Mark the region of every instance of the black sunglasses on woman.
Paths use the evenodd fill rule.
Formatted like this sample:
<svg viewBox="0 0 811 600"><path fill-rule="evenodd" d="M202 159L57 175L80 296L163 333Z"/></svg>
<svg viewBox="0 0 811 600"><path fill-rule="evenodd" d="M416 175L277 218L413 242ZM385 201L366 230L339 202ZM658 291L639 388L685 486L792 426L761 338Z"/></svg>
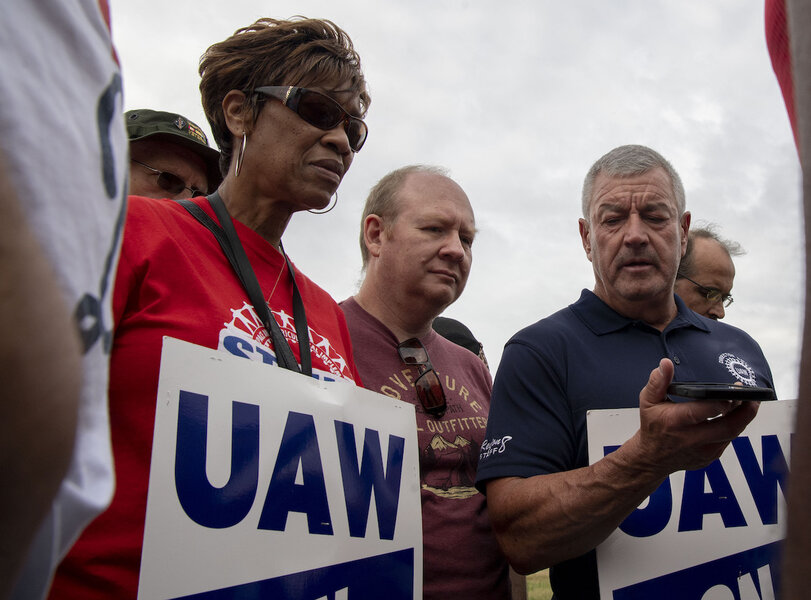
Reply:
<svg viewBox="0 0 811 600"><path fill-rule="evenodd" d="M364 121L346 112L333 98L314 90L292 86L261 86L253 91L270 96L279 100L288 108L294 111L306 122L322 130L331 130L342 122L346 133L350 147L355 152L359 152L366 140L368 133L368 128Z"/></svg>

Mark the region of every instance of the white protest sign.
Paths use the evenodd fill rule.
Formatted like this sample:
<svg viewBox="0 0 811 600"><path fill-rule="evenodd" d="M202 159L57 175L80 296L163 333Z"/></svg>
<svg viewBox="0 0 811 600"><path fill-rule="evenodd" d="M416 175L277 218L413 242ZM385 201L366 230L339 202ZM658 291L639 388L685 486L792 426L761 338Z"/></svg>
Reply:
<svg viewBox="0 0 811 600"><path fill-rule="evenodd" d="M596 549L601 598L616 600L656 599L662 600L764 600L779 597L779 553L784 533L786 514L786 479L790 455L790 439L794 421L795 401L762 402L757 416L740 437L733 441L720 458L705 469L674 473ZM587 416L590 463L595 462L631 437L639 426L639 409L591 410Z"/></svg>
<svg viewBox="0 0 811 600"><path fill-rule="evenodd" d="M422 597L422 533L417 440L413 406L342 382L325 383L276 367L272 367L165 337L162 355L139 591L139 598L360 598L418 599Z"/></svg>

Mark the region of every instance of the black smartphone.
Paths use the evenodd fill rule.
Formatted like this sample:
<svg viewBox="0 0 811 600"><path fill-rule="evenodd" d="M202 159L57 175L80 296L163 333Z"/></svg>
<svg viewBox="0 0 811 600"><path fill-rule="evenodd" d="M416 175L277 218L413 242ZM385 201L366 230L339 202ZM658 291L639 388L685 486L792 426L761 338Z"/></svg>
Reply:
<svg viewBox="0 0 811 600"><path fill-rule="evenodd" d="M773 389L761 387L753 387L721 383L691 382L672 382L667 389L667 394L683 398L713 400L771 401L777 399Z"/></svg>

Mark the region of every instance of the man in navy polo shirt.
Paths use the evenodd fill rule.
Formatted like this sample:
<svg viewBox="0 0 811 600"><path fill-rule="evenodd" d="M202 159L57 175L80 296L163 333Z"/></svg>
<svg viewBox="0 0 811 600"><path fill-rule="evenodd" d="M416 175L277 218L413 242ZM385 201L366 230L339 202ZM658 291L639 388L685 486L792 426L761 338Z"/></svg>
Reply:
<svg viewBox="0 0 811 600"><path fill-rule="evenodd" d="M725 401L673 403L666 399L666 389L671 380L725 382L773 388L771 372L758 344L743 331L695 314L674 293L675 274L686 246L691 214L685 211L684 189L677 173L661 155L644 146L623 146L610 151L591 167L583 186L583 217L579 222L583 247L595 273L594 292L584 290L576 303L518 332L507 344L496 376L485 442L481 449L477 487L486 491L491 520L502 547L517 572L530 573L551 566L550 579L557 600L599 598L594 549L673 471L701 468L714 461L755 416L758 403ZM640 407L640 430L615 452L588 466L585 418L588 409Z"/></svg>

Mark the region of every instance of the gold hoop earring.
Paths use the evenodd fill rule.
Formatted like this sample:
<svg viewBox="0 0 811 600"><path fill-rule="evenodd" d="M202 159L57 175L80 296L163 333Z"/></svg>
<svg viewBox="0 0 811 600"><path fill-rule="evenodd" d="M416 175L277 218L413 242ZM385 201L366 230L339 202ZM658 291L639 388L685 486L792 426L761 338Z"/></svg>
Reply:
<svg viewBox="0 0 811 600"><path fill-rule="evenodd" d="M246 149L247 134L243 132L243 137L240 149L235 158L235 169L234 176L238 177L242 164L244 157L245 147Z"/></svg>
<svg viewBox="0 0 811 600"><path fill-rule="evenodd" d="M317 211L308 209L307 212L318 215L325 214L329 212L334 209L337 205L338 197L337 190L334 195L334 202L327 208L323 210Z"/></svg>

